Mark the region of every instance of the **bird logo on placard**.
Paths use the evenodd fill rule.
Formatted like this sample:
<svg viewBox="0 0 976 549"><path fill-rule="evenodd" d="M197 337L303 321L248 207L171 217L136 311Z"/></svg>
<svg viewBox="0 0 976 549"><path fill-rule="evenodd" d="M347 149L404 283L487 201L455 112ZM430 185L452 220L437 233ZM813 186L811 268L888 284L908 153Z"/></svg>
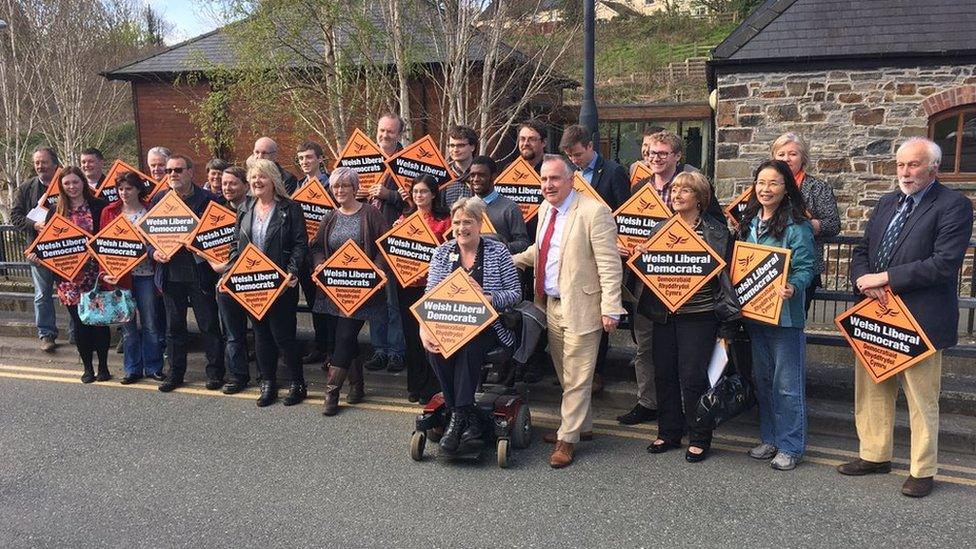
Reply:
<svg viewBox="0 0 976 549"><path fill-rule="evenodd" d="M650 202L643 199L638 199L638 207L641 212L646 212L651 210L656 205L652 202Z"/></svg>
<svg viewBox="0 0 976 549"><path fill-rule="evenodd" d="M168 214L173 212L177 210L177 206L176 204L168 203L169 204L164 204L163 208L163 212Z"/></svg>
<svg viewBox="0 0 976 549"><path fill-rule="evenodd" d="M427 151L424 147L420 147L418 150L418 154L419 158L423 159L430 158L434 156L431 152Z"/></svg>
<svg viewBox="0 0 976 549"><path fill-rule="evenodd" d="M344 265L350 265L355 261L356 257L355 255L343 252L341 262Z"/></svg>
<svg viewBox="0 0 976 549"><path fill-rule="evenodd" d="M226 216L226 214L210 214L209 217L212 223L216 224L223 220Z"/></svg>
<svg viewBox="0 0 976 549"><path fill-rule="evenodd" d="M666 245L668 249L673 249L675 246L686 243L688 241L688 237L683 237L669 232Z"/></svg>
<svg viewBox="0 0 976 549"><path fill-rule="evenodd" d="M737 260L737 263L743 268L747 268L752 262L756 254L751 254Z"/></svg>
<svg viewBox="0 0 976 549"><path fill-rule="evenodd" d="M124 227L120 225L115 227L113 232L116 237L122 236L126 232L125 227Z"/></svg>
<svg viewBox="0 0 976 549"><path fill-rule="evenodd" d="M422 229L418 228L415 224L411 223L407 228L407 234L410 236L418 236L423 233Z"/></svg>
<svg viewBox="0 0 976 549"><path fill-rule="evenodd" d="M898 311L892 309L886 305L880 303L874 314L880 319L887 317L894 317L899 315Z"/></svg>
<svg viewBox="0 0 976 549"><path fill-rule="evenodd" d="M454 297L465 294L467 292L467 288L452 283L449 286L448 297Z"/></svg>
<svg viewBox="0 0 976 549"><path fill-rule="evenodd" d="M68 231L68 227L54 227L52 230L54 237L58 237L62 235L66 232Z"/></svg>
<svg viewBox="0 0 976 549"><path fill-rule="evenodd" d="M317 192L317 191L313 190L309 190L308 192L308 196L310 200L314 200L319 199L322 195Z"/></svg>
<svg viewBox="0 0 976 549"><path fill-rule="evenodd" d="M362 152L366 150L367 146L365 143L353 143L353 148L357 154Z"/></svg>
<svg viewBox="0 0 976 549"><path fill-rule="evenodd" d="M260 258L251 259L245 258L245 263L247 268L249 268L249 269L254 267L260 262Z"/></svg>
<svg viewBox="0 0 976 549"><path fill-rule="evenodd" d="M516 178L517 180L521 180L527 178L528 174L520 170L516 169L513 174Z"/></svg>

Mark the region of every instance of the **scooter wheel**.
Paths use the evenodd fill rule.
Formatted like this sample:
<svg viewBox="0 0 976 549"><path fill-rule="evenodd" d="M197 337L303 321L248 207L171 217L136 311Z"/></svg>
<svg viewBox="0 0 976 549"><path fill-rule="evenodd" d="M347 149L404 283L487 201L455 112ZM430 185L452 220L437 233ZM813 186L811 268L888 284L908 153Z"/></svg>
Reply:
<svg viewBox="0 0 976 549"><path fill-rule="evenodd" d="M529 407L527 403L523 403L520 407L518 412L511 427L511 437L512 445L517 449L525 449L531 444L532 436L532 430L531 415Z"/></svg>
<svg viewBox="0 0 976 549"><path fill-rule="evenodd" d="M510 462L509 457L509 440L505 439L499 439L497 442L497 465L501 468L507 468Z"/></svg>
<svg viewBox="0 0 976 549"><path fill-rule="evenodd" d="M422 461L426 443L426 436L424 432L420 431L414 431L411 437L410 444L410 457L415 461Z"/></svg>

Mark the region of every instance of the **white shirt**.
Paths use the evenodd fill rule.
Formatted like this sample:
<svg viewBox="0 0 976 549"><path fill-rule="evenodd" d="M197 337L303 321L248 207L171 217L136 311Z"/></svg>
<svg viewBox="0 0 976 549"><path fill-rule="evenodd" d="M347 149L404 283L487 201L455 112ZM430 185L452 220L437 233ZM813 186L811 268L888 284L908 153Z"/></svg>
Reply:
<svg viewBox="0 0 976 549"><path fill-rule="evenodd" d="M544 287L547 295L557 298L561 297L559 289L559 278L561 237L569 214L570 207L576 197L577 192L573 189L561 204L549 208L546 218L539 226L541 231L537 239L540 250L544 236L552 215L556 215L554 229L550 241L545 269Z"/></svg>

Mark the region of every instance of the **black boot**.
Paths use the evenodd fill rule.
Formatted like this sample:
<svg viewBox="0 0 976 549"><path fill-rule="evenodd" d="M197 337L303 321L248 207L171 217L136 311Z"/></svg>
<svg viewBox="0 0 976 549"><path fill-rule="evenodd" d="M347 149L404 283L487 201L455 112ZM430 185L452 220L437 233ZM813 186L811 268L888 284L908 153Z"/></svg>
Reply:
<svg viewBox="0 0 976 549"><path fill-rule="evenodd" d="M461 436L460 443L461 447L469 446L472 443L478 443L483 439L485 427L484 423L478 411L473 408L469 408L467 412L467 425Z"/></svg>
<svg viewBox="0 0 976 549"><path fill-rule="evenodd" d="M359 359L354 359L348 370L348 375L349 389L346 398L347 404L357 404L363 401L365 396L364 385L363 367Z"/></svg>
<svg viewBox="0 0 976 549"><path fill-rule="evenodd" d="M85 364L83 374L81 378L82 383L88 384L94 382L96 378L92 364Z"/></svg>
<svg viewBox="0 0 976 549"><path fill-rule="evenodd" d="M307 386L303 383L292 382L289 387L289 391L287 395L283 400L283 406L291 406L301 403L307 396Z"/></svg>
<svg viewBox="0 0 976 549"><path fill-rule="evenodd" d="M339 393L347 376L348 369L339 368L333 365L329 369L326 387L323 415L328 416L333 416L337 414L338 410Z"/></svg>
<svg viewBox="0 0 976 549"><path fill-rule="evenodd" d="M274 403L277 398L277 388L273 382L265 380L261 382L260 389L260 395L256 405L259 407L265 407Z"/></svg>
<svg viewBox="0 0 976 549"><path fill-rule="evenodd" d="M443 434L439 444L442 451L451 454L455 453L459 447L461 435L466 426L466 410L463 408L455 408L451 414L451 418Z"/></svg>

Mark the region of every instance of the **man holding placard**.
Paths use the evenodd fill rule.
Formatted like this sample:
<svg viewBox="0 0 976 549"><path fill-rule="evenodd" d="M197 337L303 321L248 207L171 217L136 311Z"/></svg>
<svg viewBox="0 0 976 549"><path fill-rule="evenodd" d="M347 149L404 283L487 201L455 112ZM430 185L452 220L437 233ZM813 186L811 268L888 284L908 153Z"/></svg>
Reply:
<svg viewBox="0 0 976 549"><path fill-rule="evenodd" d="M973 206L965 196L944 186L937 179L942 150L933 142L923 138L911 138L899 147L896 156L898 189L882 196L869 219L861 242L855 247L850 268L852 284L866 297L877 299L882 306L887 305L886 287L905 304L937 351L928 358L894 376L900 379L909 407L912 438L910 475L902 487L903 495L922 498L932 492L937 466L942 350L957 344L958 302L956 281L973 227ZM858 364L855 368L855 417L860 445L859 458L838 467L839 472L846 475L889 473L898 382L892 377L876 384L865 369Z"/></svg>
<svg viewBox="0 0 976 549"><path fill-rule="evenodd" d="M486 203L486 214L492 226L495 230L495 236L508 247L510 253L514 254L525 250L529 245L529 239L525 222L520 209L516 203L507 197L500 194L494 187L494 180L497 173L497 166L493 160L486 156L479 156L474 158L469 169L468 179L474 194Z"/></svg>

